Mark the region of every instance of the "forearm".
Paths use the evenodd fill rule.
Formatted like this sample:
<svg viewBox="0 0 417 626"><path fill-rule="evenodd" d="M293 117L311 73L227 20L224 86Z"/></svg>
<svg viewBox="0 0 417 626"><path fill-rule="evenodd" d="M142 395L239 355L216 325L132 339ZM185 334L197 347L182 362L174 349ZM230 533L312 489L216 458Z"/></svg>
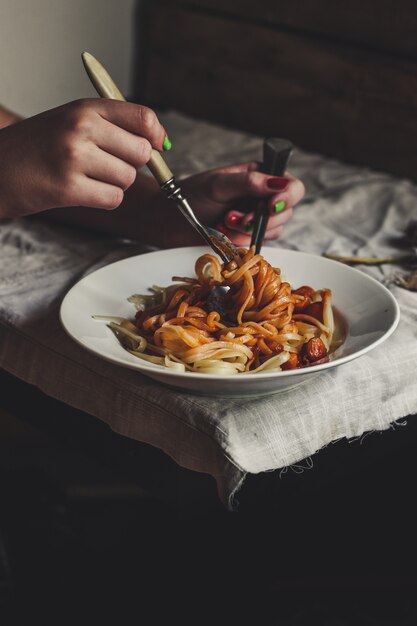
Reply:
<svg viewBox="0 0 417 626"><path fill-rule="evenodd" d="M20 116L10 111L4 107L0 105L0 128L3 128L19 121L22 119Z"/></svg>

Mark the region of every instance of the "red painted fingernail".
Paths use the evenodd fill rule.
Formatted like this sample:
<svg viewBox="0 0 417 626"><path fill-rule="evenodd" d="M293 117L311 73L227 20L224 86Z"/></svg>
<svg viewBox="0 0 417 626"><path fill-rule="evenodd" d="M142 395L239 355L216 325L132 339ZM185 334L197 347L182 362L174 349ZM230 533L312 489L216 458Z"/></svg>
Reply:
<svg viewBox="0 0 417 626"><path fill-rule="evenodd" d="M289 184L289 180L283 177L272 177L274 178L269 178L267 181L267 187L273 190L281 191L286 190Z"/></svg>
<svg viewBox="0 0 417 626"><path fill-rule="evenodd" d="M235 226L241 219L241 216L237 214L233 213L232 213L226 216L226 218L227 223L231 226Z"/></svg>

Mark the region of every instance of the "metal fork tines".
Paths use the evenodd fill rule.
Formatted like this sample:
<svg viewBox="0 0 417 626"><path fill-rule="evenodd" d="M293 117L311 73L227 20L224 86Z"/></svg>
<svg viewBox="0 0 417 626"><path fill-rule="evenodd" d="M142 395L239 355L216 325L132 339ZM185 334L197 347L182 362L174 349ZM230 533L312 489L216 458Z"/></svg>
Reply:
<svg viewBox="0 0 417 626"><path fill-rule="evenodd" d="M231 261L238 255L238 251L235 245L230 241L226 235L215 229L204 225L198 220L186 198L182 195L181 190L173 177L162 185L162 189L166 192L168 197L173 200L184 216L203 238L207 243L222 259L226 263Z"/></svg>

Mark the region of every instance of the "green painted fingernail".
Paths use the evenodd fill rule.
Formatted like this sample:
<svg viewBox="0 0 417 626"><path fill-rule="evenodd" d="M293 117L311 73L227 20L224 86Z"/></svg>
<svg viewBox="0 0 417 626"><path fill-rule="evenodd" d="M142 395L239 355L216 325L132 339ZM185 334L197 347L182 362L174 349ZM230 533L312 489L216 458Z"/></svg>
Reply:
<svg viewBox="0 0 417 626"><path fill-rule="evenodd" d="M163 148L166 152L167 151L171 150L172 146L172 144L168 137L169 136L165 136L165 138L163 144Z"/></svg>
<svg viewBox="0 0 417 626"><path fill-rule="evenodd" d="M274 209L275 213L279 213L280 212L284 209L286 205L285 201L281 200L275 204Z"/></svg>
<svg viewBox="0 0 417 626"><path fill-rule="evenodd" d="M246 232L252 232L254 226L253 221L251 221L246 224L245 229Z"/></svg>

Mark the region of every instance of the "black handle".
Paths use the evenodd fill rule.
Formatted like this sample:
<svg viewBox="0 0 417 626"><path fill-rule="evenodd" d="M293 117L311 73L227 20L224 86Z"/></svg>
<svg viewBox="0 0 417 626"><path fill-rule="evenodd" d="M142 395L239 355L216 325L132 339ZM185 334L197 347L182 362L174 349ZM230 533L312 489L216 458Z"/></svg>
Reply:
<svg viewBox="0 0 417 626"><path fill-rule="evenodd" d="M263 149L263 162L261 167L261 171L266 174L270 174L276 176L281 176L284 174L293 151L293 145L289 140L281 138L270 138L264 140ZM255 214L254 223L254 227L251 240L251 246L255 246L255 254L259 253L262 245L269 217L268 207L265 201L260 201Z"/></svg>

